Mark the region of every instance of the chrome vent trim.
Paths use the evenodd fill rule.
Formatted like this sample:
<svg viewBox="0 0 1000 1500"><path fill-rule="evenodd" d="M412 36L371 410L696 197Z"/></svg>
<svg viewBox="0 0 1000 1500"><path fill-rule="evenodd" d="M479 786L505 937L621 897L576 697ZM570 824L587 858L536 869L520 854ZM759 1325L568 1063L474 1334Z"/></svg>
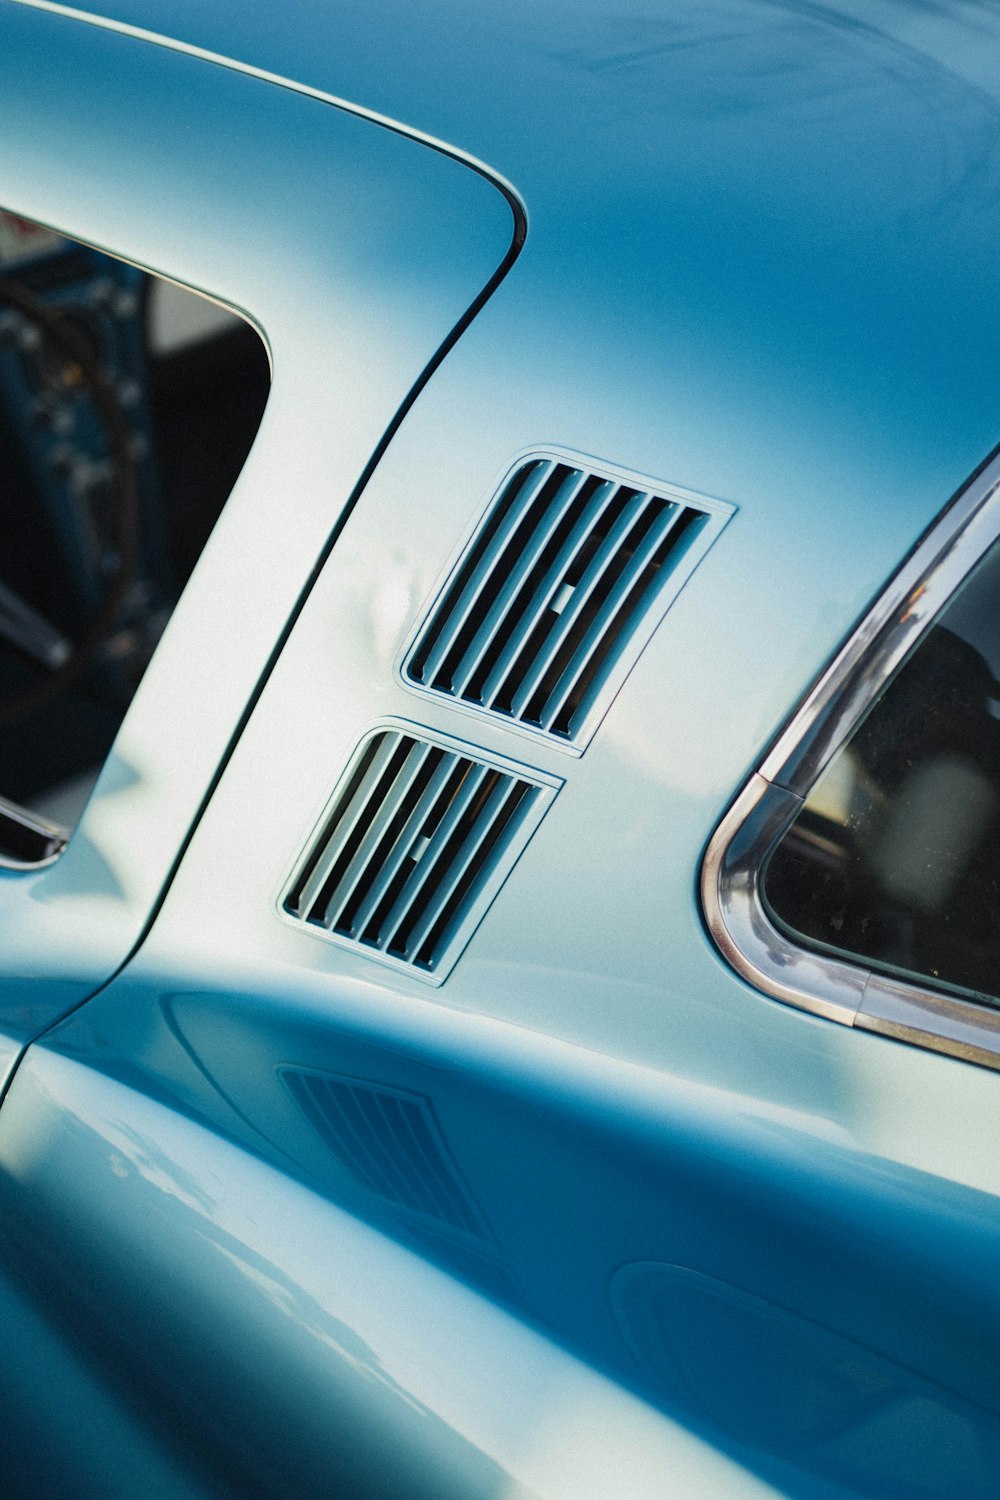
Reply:
<svg viewBox="0 0 1000 1500"><path fill-rule="evenodd" d="M553 450L525 455L508 473L405 655L402 673L405 682L581 750L671 602L732 512L732 508L623 471L608 471L588 460Z"/></svg>
<svg viewBox="0 0 1000 1500"><path fill-rule="evenodd" d="M415 732L411 726L395 723L378 726L359 744L282 898L283 912L308 930L437 984L447 976L541 819L561 782L452 741Z"/></svg>

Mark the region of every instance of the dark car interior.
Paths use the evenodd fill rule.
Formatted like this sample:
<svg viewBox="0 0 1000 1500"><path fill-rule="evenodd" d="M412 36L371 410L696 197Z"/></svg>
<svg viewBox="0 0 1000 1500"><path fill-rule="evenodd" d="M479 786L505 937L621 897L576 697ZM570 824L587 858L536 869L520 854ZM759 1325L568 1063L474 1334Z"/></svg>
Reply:
<svg viewBox="0 0 1000 1500"><path fill-rule="evenodd" d="M239 316L193 293L10 214L0 215L0 583L0 858L15 863L34 863L56 852L77 820L155 646L246 459L261 419L269 388L267 353L257 333Z"/></svg>
<svg viewBox="0 0 1000 1500"><path fill-rule="evenodd" d="M813 789L788 832L771 857L765 873L765 899L779 926L828 952L858 957L891 974L909 976L980 997L1000 996L1000 617L995 606L1000 576L1000 546L995 544L926 633Z"/></svg>

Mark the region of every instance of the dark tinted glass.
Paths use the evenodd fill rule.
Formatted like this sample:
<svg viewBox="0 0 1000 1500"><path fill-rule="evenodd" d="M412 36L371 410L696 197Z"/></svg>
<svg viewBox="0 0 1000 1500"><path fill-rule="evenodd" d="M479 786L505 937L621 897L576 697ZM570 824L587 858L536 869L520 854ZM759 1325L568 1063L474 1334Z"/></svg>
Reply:
<svg viewBox="0 0 1000 1500"><path fill-rule="evenodd" d="M75 825L165 625L231 490L257 431L269 388L268 358L258 334L241 318L196 295L24 219L0 211L0 794L30 815L27 833L10 809L0 817L0 857L29 863L51 851L53 839L30 832L40 818L62 836Z"/></svg>
<svg viewBox="0 0 1000 1500"><path fill-rule="evenodd" d="M937 987L961 989L1000 998L1000 545L996 543L925 634L843 750L833 759L769 861L764 878L765 901L778 924L801 940Z"/></svg>

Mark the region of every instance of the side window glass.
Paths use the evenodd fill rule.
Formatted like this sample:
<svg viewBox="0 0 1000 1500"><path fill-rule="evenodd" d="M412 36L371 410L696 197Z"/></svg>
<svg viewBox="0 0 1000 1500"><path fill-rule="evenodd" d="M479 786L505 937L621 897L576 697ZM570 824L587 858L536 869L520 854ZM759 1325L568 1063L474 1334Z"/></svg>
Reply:
<svg viewBox="0 0 1000 1500"><path fill-rule="evenodd" d="M770 859L763 876L764 899L773 920L797 941L927 985L1000 1000L1000 544L996 543L927 630L843 749L833 758Z"/></svg>
<svg viewBox="0 0 1000 1500"><path fill-rule="evenodd" d="M76 822L167 620L245 460L261 419L269 382L267 357L259 336L243 319L211 302L23 219L0 212L0 662L0 862L29 865L56 854Z"/></svg>

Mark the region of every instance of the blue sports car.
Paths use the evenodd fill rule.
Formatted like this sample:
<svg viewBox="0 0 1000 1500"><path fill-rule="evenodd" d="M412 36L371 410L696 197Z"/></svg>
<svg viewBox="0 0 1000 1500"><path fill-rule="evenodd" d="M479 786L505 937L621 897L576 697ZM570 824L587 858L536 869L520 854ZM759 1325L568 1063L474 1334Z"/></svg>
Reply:
<svg viewBox="0 0 1000 1500"><path fill-rule="evenodd" d="M994 1500L1000 1490L1000 417L1000 10L980 0L294 0L226 6L189 0L0 0L0 1495L11 1500L838 1500Z"/></svg>

